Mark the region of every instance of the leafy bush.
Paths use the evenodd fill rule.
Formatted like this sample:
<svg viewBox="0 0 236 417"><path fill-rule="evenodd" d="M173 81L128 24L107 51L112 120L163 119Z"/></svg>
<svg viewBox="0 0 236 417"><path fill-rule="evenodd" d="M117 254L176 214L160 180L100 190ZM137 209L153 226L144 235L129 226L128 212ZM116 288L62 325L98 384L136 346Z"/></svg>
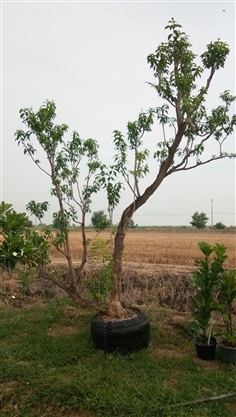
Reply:
<svg viewBox="0 0 236 417"><path fill-rule="evenodd" d="M198 244L201 251L204 255L204 260L196 260L195 262L197 269L193 274L190 281L194 288L196 293L193 299L193 302L195 321L191 326L201 340L205 342L210 339L211 327L211 319L213 311L217 310L216 296L219 285L219 274L224 272L223 265L224 262L227 257L225 253L227 249L225 245L217 243L213 246L212 246L205 242L199 242ZM210 258L213 253L215 255L213 259Z"/></svg>
<svg viewBox="0 0 236 417"><path fill-rule="evenodd" d="M111 255L107 241L100 237L96 237L91 246L88 262L90 269L91 273L91 277L89 279L85 279L84 282L86 283L89 290L89 297L97 301L102 304L106 302L112 283L111 279L111 275L112 261Z"/></svg>
<svg viewBox="0 0 236 417"><path fill-rule="evenodd" d="M1 202L0 207L0 232L1 236L0 249L0 263L1 267L11 271L15 269L18 264L30 267L36 267L45 264L49 261L48 252L49 244L42 235L40 235L35 231L31 231L28 227L28 219L25 213L17 213L13 208L11 204L6 204L5 202Z"/></svg>
<svg viewBox="0 0 236 417"><path fill-rule="evenodd" d="M236 298L236 270L228 270L230 271L225 271L220 275L219 286L219 297L220 301L218 304L218 309L222 315L224 321L225 327L224 339L230 344L234 347L236 347L236 330L233 325L233 304Z"/></svg>

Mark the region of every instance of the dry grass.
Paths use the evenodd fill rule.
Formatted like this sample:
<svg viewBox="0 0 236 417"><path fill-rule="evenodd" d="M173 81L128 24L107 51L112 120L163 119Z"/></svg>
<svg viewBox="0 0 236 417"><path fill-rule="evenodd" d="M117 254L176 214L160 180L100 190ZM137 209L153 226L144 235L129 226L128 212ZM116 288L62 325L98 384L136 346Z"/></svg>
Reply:
<svg viewBox="0 0 236 417"><path fill-rule="evenodd" d="M236 268L235 247L235 234L231 232L210 232L205 231L189 232L175 232L160 230L141 231L135 230L127 233L125 245L124 262L122 276L122 294L123 302L128 305L147 306L166 306L179 311L191 311L193 291L188 280L194 269L194 260L201 257L201 253L198 247L198 242L206 241L212 244L223 243L227 246L228 259L225 263L225 268ZM0 306L1 300L4 304L8 303L16 305L21 304L22 300L18 296L12 299L12 295L20 294L20 283L16 276L0 270ZM52 270L55 276L63 282L68 283L69 278L67 262L57 250L51 249L53 263L44 269L44 274L51 274ZM31 295L52 297L65 294L60 289L46 279L40 278L31 286ZM81 236L79 232L71 232L70 234L73 256L75 261L80 261L82 250ZM84 277L92 277L96 270L92 271L86 267L84 273ZM81 280L81 293L86 294L85 284ZM90 230L87 237L91 239L95 234ZM103 233L102 237L109 240L109 233ZM75 270L77 275L79 263L75 262Z"/></svg>
<svg viewBox="0 0 236 417"><path fill-rule="evenodd" d="M233 230L218 232L220 231L173 231L157 230L156 229L140 231L136 230L128 232L125 239L124 261L128 262L156 264L179 265L194 266L195 259L201 257L201 253L198 247L198 242L205 241L213 245L217 242L222 243L226 245L228 258L225 264L226 268L236 268L236 248L235 233ZM71 244L74 260L80 260L82 252L82 242L80 232L70 232ZM60 258L63 256L54 249L51 249L51 254L53 258ZM96 234L92 231L88 231L87 236L91 240ZM104 232L100 235L105 239L109 240L109 234Z"/></svg>

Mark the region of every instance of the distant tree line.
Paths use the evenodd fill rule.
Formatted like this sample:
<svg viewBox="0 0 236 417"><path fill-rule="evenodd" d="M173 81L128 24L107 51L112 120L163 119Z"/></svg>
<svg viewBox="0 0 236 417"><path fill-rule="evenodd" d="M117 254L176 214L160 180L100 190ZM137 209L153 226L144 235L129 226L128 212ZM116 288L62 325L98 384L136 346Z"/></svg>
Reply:
<svg viewBox="0 0 236 417"><path fill-rule="evenodd" d="M109 227L109 220L104 210L97 210L99 211L94 211L91 217L91 225L96 231L105 229ZM196 211L192 216L192 220L190 224L198 229L202 229L206 228L209 219L205 213ZM55 229L60 229L61 225L61 221L59 213L54 213L52 224L48 225ZM38 215L36 216L39 221L39 226L46 226L46 224L42 222L43 216L43 211L39 211L39 204L38 207ZM227 226L220 221L213 225L213 229L225 229ZM128 223L128 228L133 229L139 226L135 224L133 219L131 218ZM33 207L35 202L31 201L26 207L27 211L28 211L32 214ZM30 220L28 216L26 216L27 220L27 227L34 227L32 220ZM66 227L70 227L69 220L66 220ZM42 206L47 202L39 203Z"/></svg>
<svg viewBox="0 0 236 417"><path fill-rule="evenodd" d="M103 230L108 227L109 227L109 220L107 216L104 211L105 210L101 210L93 212L91 219L91 224L97 231L99 230ZM136 228L138 225L133 222L135 221L131 218L128 223L128 228Z"/></svg>

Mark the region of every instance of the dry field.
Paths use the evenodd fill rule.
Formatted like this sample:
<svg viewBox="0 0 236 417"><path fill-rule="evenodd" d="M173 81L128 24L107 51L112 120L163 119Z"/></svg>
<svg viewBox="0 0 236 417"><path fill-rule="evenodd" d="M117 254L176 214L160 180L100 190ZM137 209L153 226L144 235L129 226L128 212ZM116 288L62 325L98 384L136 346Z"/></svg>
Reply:
<svg viewBox="0 0 236 417"><path fill-rule="evenodd" d="M235 245L235 231L231 230L223 231L192 231L188 230L178 231L162 229L141 230L135 230L129 231L126 236L122 280L122 300L127 305L137 305L155 309L163 306L182 312L191 311L193 291L188 279L193 272L195 259L201 258L201 253L198 247L198 242L205 241L213 245L217 242L225 244L227 248L228 259L225 263L225 268L236 268ZM20 295L20 283L18 277L0 270L0 286L2 290L3 302L24 305L25 301ZM63 291L46 279L39 278L31 287L31 295L48 296L64 295ZM61 254L54 249L50 249L53 265L53 269L64 282L68 280L68 269L66 261ZM70 234L72 250L76 269L77 270L82 251L81 233L71 231ZM91 277L91 270L86 268L84 272L86 277ZM88 230L87 238L92 239L96 234ZM101 235L104 239L109 240L109 233L102 233ZM50 266L43 272L50 275L52 266ZM0 306L1 304L1 293L0 295Z"/></svg>
<svg viewBox="0 0 236 417"><path fill-rule="evenodd" d="M163 229L149 229L141 231L137 230L128 231L125 241L124 261L140 264L178 265L193 266L196 258L201 258L201 253L198 247L198 242L205 241L213 245L217 242L222 243L226 245L228 258L225 264L225 268L236 268L236 247L235 230L220 231L208 230L202 231L198 230L194 231L185 230L175 231ZM74 260L79 260L82 252L82 242L80 232L70 232L71 243ZM60 258L63 256L54 249L51 249L52 258ZM96 233L92 231L88 231L87 235L88 239L92 239ZM109 234L104 232L100 236L109 241Z"/></svg>

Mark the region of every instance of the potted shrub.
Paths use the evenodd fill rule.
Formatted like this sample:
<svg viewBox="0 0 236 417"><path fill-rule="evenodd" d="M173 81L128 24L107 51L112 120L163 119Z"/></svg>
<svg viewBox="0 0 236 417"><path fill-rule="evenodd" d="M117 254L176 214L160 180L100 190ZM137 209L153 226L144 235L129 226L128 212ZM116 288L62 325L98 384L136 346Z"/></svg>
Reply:
<svg viewBox="0 0 236 417"><path fill-rule="evenodd" d="M212 335L212 313L217 309L216 296L217 289L218 287L219 275L223 270L223 264L227 256L225 255L226 249L225 245L217 243L213 246L205 242L199 242L198 245L204 256L204 260L196 260L195 263L197 267L192 276L190 281L194 288L195 294L193 298L193 302L195 322L193 322L191 326L196 335L194 341L198 357L204 360L213 360L215 356L216 339Z"/></svg>
<svg viewBox="0 0 236 417"><path fill-rule="evenodd" d="M217 342L219 346L220 353L221 359L223 363L228 363L236 365L236 330L235 315L236 285L236 270L228 270L230 271L225 271L220 275L219 286L219 297L218 310L222 315L225 326L225 329L221 337L217 338Z"/></svg>
<svg viewBox="0 0 236 417"><path fill-rule="evenodd" d="M182 31L182 27L172 18L166 27L170 32L167 42L161 43L153 54L148 55L148 62L154 73L154 83L150 83L163 102L159 106L140 113L136 121L128 122L126 138L118 129L114 133L115 156L112 164L107 167L98 159L98 143L92 139L81 139L78 133L74 132L71 140L66 141L64 137L68 129L67 125L55 125L56 109L54 102L47 101L35 114L31 108L20 109L20 116L27 129L16 131L16 140L35 163L52 181L52 194L57 197L59 206L57 217L59 229L55 236L48 232L51 242L67 259L70 275L70 281L68 285L59 281L51 275L44 276L64 289L73 300L81 305L94 307L98 312L92 323L92 334L95 344L102 348L109 349L109 345L119 347L119 340L126 337L132 349L147 346L149 338L149 323L146 314L136 309L128 309L123 305L121 287L122 263L126 230L135 212L146 203L167 177L176 172L188 170L222 158L235 157L234 154L224 153L222 149L226 137L232 133L236 122L235 118L230 116L230 108L235 99L227 90L219 96L223 103L208 114L204 104L213 78L217 70L224 67L225 61L229 53L229 48L227 44L218 40L207 45L206 51L201 55L201 65L197 64L188 36ZM111 272L111 287L105 305L84 298L80 291L80 282L87 259L90 243L86 237L85 220L90 207L93 195L104 188L106 192L109 218L112 223L113 210L120 201L121 181L127 184L132 193L130 202L124 210L118 224L112 249ZM71 253L68 223L71 219L80 223L83 243L83 253L79 269L76 274ZM155 122L162 136L157 144L152 144L154 150L152 154L145 146L144 137L150 135ZM213 157L204 157L204 149L212 138L216 138L216 145L220 147ZM42 164L37 155L37 144L45 153L48 166ZM204 71L208 72L207 81L201 86L197 87L197 80ZM76 203L82 217L78 221L78 214L75 208ZM142 186L141 182L149 173L149 178ZM113 332L116 336L115 344L111 341ZM32 213L36 215L35 206L31 204ZM80 182L84 173L84 182ZM95 339L98 333L99 342ZM85 160L81 168L81 160ZM108 334L110 326L113 330ZM102 337L105 342L100 344ZM218 141L223 136L224 141Z"/></svg>

